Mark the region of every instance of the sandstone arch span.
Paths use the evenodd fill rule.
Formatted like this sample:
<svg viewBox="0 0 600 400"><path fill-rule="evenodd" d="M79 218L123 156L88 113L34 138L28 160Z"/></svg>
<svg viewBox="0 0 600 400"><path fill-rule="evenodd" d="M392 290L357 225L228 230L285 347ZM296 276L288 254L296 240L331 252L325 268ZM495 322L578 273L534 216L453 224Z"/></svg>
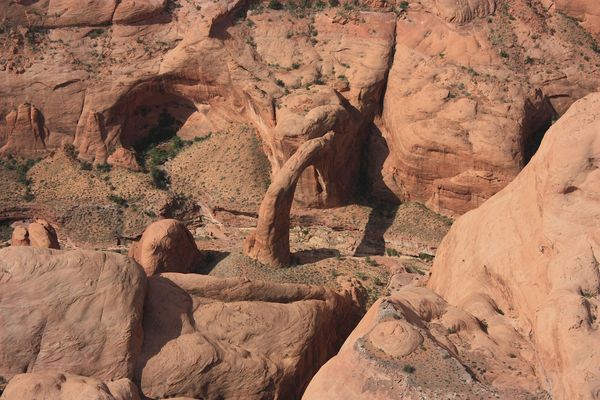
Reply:
<svg viewBox="0 0 600 400"><path fill-rule="evenodd" d="M290 264L289 230L290 220L290 213L297 183L303 171L308 167L314 164L329 147L335 134L332 130L322 136L311 139L302 144L277 173L268 189L260 206L257 227L247 238L244 245L245 254L262 263L276 267L281 267Z"/></svg>

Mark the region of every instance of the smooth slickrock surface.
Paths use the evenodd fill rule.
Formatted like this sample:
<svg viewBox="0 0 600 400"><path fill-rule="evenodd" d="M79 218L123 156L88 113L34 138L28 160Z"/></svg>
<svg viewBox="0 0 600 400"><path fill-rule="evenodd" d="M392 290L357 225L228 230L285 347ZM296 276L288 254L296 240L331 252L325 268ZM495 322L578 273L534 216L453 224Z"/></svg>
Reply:
<svg viewBox="0 0 600 400"><path fill-rule="evenodd" d="M130 380L126 379L110 382L103 382L97 379L70 374L46 372L38 373L20 374L11 379L0 399L5 400L117 400L140 400L138 390Z"/></svg>
<svg viewBox="0 0 600 400"><path fill-rule="evenodd" d="M139 242L133 242L129 250L129 255L141 265L148 276L163 272L190 272L200 260L200 255L195 243L192 235L182 222L172 219L164 219L153 223L146 228Z"/></svg>
<svg viewBox="0 0 600 400"><path fill-rule="evenodd" d="M115 253L86 251L64 251L23 247L10 247L0 250L0 338L0 375L6 378L25 372L61 371L108 380L132 377L135 359L140 349L142 337L141 318L146 282L142 269L129 258Z"/></svg>
<svg viewBox="0 0 600 400"><path fill-rule="evenodd" d="M536 353L536 372L541 384L556 398L594 399L600 389L600 337L598 329L598 314L600 283L598 263L600 245L598 228L600 220L600 117L600 94L592 94L577 102L547 133L538 152L529 164L512 183L482 206L458 219L442 243L435 261L429 286L450 303L473 312L482 320L495 308L486 304L494 304L505 312L519 333L530 338Z"/></svg>
<svg viewBox="0 0 600 400"><path fill-rule="evenodd" d="M332 400L342 398L352 400L383 400L457 398L492 399L496 398L533 399L536 385L527 382L526 375L531 373L531 367L521 359L512 358L508 355L512 348L507 343L499 344L497 340L516 339L509 333L488 335L475 317L469 313L449 305L442 299L426 288L409 285L376 302L348 338L339 353L320 369L312 380L303 396L303 400ZM495 379L494 386L486 385L476 368L486 368L485 373ZM516 340L511 345L520 344L522 340ZM511 370L506 371L507 362Z"/></svg>
<svg viewBox="0 0 600 400"><path fill-rule="evenodd" d="M289 399L299 398L307 382L323 363L335 353L359 316L349 292L339 294L321 287L260 282L253 282L239 278L224 279L200 275L167 273L150 277L148 293L144 309L144 345L136 367L136 379L144 395L151 397L185 396L208 399L261 399L266 398Z"/></svg>

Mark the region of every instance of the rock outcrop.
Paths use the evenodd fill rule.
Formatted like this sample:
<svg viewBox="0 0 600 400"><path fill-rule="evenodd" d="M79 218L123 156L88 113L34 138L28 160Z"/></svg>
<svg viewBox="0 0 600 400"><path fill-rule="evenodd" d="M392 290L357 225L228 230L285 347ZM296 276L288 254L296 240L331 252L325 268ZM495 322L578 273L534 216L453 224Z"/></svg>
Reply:
<svg viewBox="0 0 600 400"><path fill-rule="evenodd" d="M141 239L137 242L132 243L129 250L129 255L141 265L148 276L164 272L178 272L185 273L190 272L200 260L200 254L192 235L182 222L172 219L164 219L155 222L148 226L142 235Z"/></svg>
<svg viewBox="0 0 600 400"><path fill-rule="evenodd" d="M593 0L543 0L550 8L554 6L556 10L567 14L579 20L584 27L600 39L600 3Z"/></svg>
<svg viewBox="0 0 600 400"><path fill-rule="evenodd" d="M163 133L192 133L195 137L242 124L255 125L274 174L305 140L309 139L310 130L298 131L297 123L315 108L330 105L338 120L333 130L345 136L336 143L338 156L323 160L320 170L308 168L300 179L296 201L303 206L329 207L347 203L354 193L362 157L362 147L373 117L378 112L394 41L395 14L379 12L361 12L345 21L339 19L335 9L315 13L315 18L294 18L293 26L289 26L288 11L265 10L247 12L252 24L237 24L231 16L246 6L241 3L220 1L203 8L184 2L177 7L167 7L164 0L105 2L90 1L84 15L73 7L70 0L18 5L5 11L9 20L24 24L29 15L29 24L50 30L47 34L59 51L46 49L45 35L33 36L36 52L22 43L15 46L16 55L10 55L9 69L0 73L10 74L9 84L0 93L0 107L22 99L33 99L46 116L48 131L67 135L75 144L83 161L106 162L106 149L132 148ZM137 165L129 158L122 163L117 153L108 163L130 166ZM172 126L161 125L161 114L176 121ZM32 92L29 88L47 74L44 84ZM44 63L33 62L37 54L44 54ZM110 20L114 23L110 28L97 28ZM185 29L197 24L199 29ZM229 35L237 40L224 40Z"/></svg>
<svg viewBox="0 0 600 400"><path fill-rule="evenodd" d="M332 400L341 398L351 400L395 400L419 398L474 398L483 399L500 398L523 399L531 398L536 392L536 385L530 383L531 367L522 359L510 356L513 346L521 346L523 340L517 340L509 345L499 345L495 340L515 338L507 325L505 332L493 335L486 332L484 326L471 314L450 305L428 289L413 285L408 285L375 303L345 342L339 353L324 365L311 381L303 397L304 400Z"/></svg>
<svg viewBox="0 0 600 400"><path fill-rule="evenodd" d="M538 13L532 5L519 1L500 5L494 16L482 21L475 19L465 28L456 24L491 14L495 10L494 1L435 1L438 17L431 3L410 4L406 18L398 19L394 59L389 73L381 117L372 135L382 137L387 146L371 145L369 159L377 160L383 156L384 160L371 174L378 197L388 199L391 192L401 201L414 200L423 202L436 211L451 216L457 216L480 205L514 178L535 152L544 133L557 113L562 114L570 104L587 93L598 90L598 83L585 74L565 67L572 64L571 47L566 37L557 41L548 36L548 25L560 30L568 22L560 15L553 18ZM589 43L583 50L583 63L596 58ZM548 63L557 63L555 70L564 72L548 73Z"/></svg>
<svg viewBox="0 0 600 400"><path fill-rule="evenodd" d="M26 227L22 226L18 226L14 227L11 239L11 246L29 246L30 242L29 241L29 235Z"/></svg>
<svg viewBox="0 0 600 400"><path fill-rule="evenodd" d="M22 400L26 399L45 400L140 400L139 395L135 386L130 380L126 379L106 383L94 378L54 372L43 372L39 373L18 374L11 379L0 399L5 400Z"/></svg>
<svg viewBox="0 0 600 400"><path fill-rule="evenodd" d="M39 248L60 249L60 246L55 229L47 220L39 219L27 225L19 225L15 226L11 240L11 246L30 246Z"/></svg>
<svg viewBox="0 0 600 400"><path fill-rule="evenodd" d="M9 20L41 26L45 28L56 28L90 26L102 26L110 23L121 24L130 24L137 23L161 13L165 10L167 0L86 0L84 8L80 2L73 0L51 0L49 1L17 1L0 5L0 15Z"/></svg>
<svg viewBox="0 0 600 400"><path fill-rule="evenodd" d="M104 140L103 135L101 115L95 112L90 112L87 117L85 126L81 134L76 137L74 144L80 159L96 164L103 164L107 162L108 152Z"/></svg>
<svg viewBox="0 0 600 400"><path fill-rule="evenodd" d="M0 155L5 155L12 154L30 157L43 155L48 149L46 143L49 139L49 132L45 125L44 118L41 112L33 105L26 103L20 105L16 110L9 113L6 117L6 131L4 141L0 136L0 142L3 146L0 149Z"/></svg>
<svg viewBox="0 0 600 400"><path fill-rule="evenodd" d="M502 320L510 321L521 335L529 340L535 351L534 363L539 383L556 398L595 399L600 389L600 359L598 321L600 274L597 261L600 256L600 239L598 228L600 213L600 117L600 94L592 94L578 101L546 134L536 155L514 181L479 208L464 215L456 221L437 252L429 286L451 304L469 310L481 320L487 320L490 332L495 329L490 318L496 318L498 309L504 310Z"/></svg>
<svg viewBox="0 0 600 400"><path fill-rule="evenodd" d="M136 159L135 153L131 150L122 147L118 147L108 158L107 163L111 165L129 169L133 171L140 171L141 169Z"/></svg>
<svg viewBox="0 0 600 400"><path fill-rule="evenodd" d="M311 139L303 143L276 174L261 204L256 228L247 238L244 245L244 251L250 257L262 263L277 267L289 265L290 261L289 233L290 223L290 213L293 202L295 190L300 176L309 165L315 164L331 144L335 137L334 132L327 132L323 136Z"/></svg>
<svg viewBox="0 0 600 400"><path fill-rule="evenodd" d="M115 253L87 251L64 251L23 247L8 247L0 251L0 320L2 324L0 331L0 376L7 378L23 372L63 371L67 373L93 377L103 380L111 380L132 377L135 359L140 349L142 338L142 311L146 282L142 269L129 258Z"/></svg>
<svg viewBox="0 0 600 400"><path fill-rule="evenodd" d="M144 395L152 398L184 396L207 399L262 399L267 398L298 399L310 378L327 359L335 353L359 316L349 293L339 294L321 287L248 281L240 278L225 279L201 275L167 273L150 277L148 293L144 309L144 343L142 353L138 359L136 379Z"/></svg>
<svg viewBox="0 0 600 400"><path fill-rule="evenodd" d="M469 22L478 17L481 18L493 14L496 8L496 0L462 0L458 1L454 0L436 0L435 3L439 13L446 21L458 23L464 23Z"/></svg>
<svg viewBox="0 0 600 400"><path fill-rule="evenodd" d="M368 164L376 198L421 201L439 212L454 216L479 206L516 176L533 154L550 122L579 98L598 89L597 46L563 11L581 20L589 28L598 14L595 1L543 1L547 9L523 0L499 4L494 0L436 0L395 4L403 9L397 17L384 2L368 2L373 11L307 8L312 18L296 18L291 10L272 10L267 7L245 12L246 23L237 23L246 6L241 2L218 1L201 8L185 1L172 8L163 0L88 2L85 14L70 0L0 5L0 12L12 25L34 26L31 36L12 29L6 40L0 74L8 76L0 92L0 110L10 110L29 100L46 116L45 127L50 137L77 143L82 160L106 163L106 150L132 149L141 144L178 134L187 139L245 124L255 127L274 175L311 135L302 127L311 111L334 113L338 121L332 131L344 134L322 166L308 167L299 179L294 203L304 207L333 207L349 202L356 191L361 163ZM117 150L109 162L136 170L140 168L129 153ZM11 147L14 153L40 147L28 127L27 142ZM8 139L9 123L0 135ZM365 150L366 139L375 144Z"/></svg>
<svg viewBox="0 0 600 400"><path fill-rule="evenodd" d="M314 21L306 26L302 20L298 20L291 26L281 13L269 13L249 16L257 25L255 36L258 54L269 63L288 67L275 73L290 93L278 99L279 104L274 111L275 120L272 126L267 126L259 120L251 119L259 129L266 153L272 164L273 176L306 140L322 135L329 129L339 134L328 157L322 157L318 165L308 167L298 180L294 203L304 207L333 207L347 203L356 191L364 144L373 118L380 110L380 100L385 88L386 77L393 50L396 20L394 14L378 12L358 12L350 18L343 19L332 9L315 14ZM314 37L306 39L305 32ZM329 124L328 129L323 129L323 124Z"/></svg>
<svg viewBox="0 0 600 400"><path fill-rule="evenodd" d="M120 1L113 15L112 19L114 23L136 23L148 19L157 15L164 11L167 4L167 0L123 0L125 1Z"/></svg>

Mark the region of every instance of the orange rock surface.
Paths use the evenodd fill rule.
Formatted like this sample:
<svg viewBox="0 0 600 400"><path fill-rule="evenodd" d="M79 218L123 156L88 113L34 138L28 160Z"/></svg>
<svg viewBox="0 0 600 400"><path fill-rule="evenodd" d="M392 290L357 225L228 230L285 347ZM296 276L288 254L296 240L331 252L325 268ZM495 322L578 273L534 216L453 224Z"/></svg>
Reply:
<svg viewBox="0 0 600 400"><path fill-rule="evenodd" d="M536 373L541 385L556 398L594 398L600 387L600 355L597 344L600 340L597 328L600 284L598 266L598 215L600 203L598 159L600 152L600 117L600 94L592 94L579 101L550 129L533 159L514 181L479 208L466 214L457 220L442 243L435 261L429 286L450 303L473 312L482 321L495 314L494 308L503 310L516 331L530 340L535 350Z"/></svg>
<svg viewBox="0 0 600 400"><path fill-rule="evenodd" d="M106 380L132 377L135 358L140 349L142 337L142 308L145 290L145 277L141 268L127 257L113 253L84 251L64 251L26 247L11 247L0 250L0 318L2 325L0 332L0 376L7 378L25 372L61 371Z"/></svg>
<svg viewBox="0 0 600 400"><path fill-rule="evenodd" d="M200 255L195 243L192 235L187 229L184 224L179 221L172 219L164 219L153 223L146 228L139 242L134 242L129 249L129 255L141 265L148 276L163 272L190 272L200 260Z"/></svg>
<svg viewBox="0 0 600 400"><path fill-rule="evenodd" d="M136 368L136 379L144 395L151 397L187 396L210 399L226 398L230 399L298 398L312 375L337 349L356 321L358 315L349 291L341 294L319 287L250 281L238 278L222 279L191 274L166 273L150 277L144 312L144 344Z"/></svg>

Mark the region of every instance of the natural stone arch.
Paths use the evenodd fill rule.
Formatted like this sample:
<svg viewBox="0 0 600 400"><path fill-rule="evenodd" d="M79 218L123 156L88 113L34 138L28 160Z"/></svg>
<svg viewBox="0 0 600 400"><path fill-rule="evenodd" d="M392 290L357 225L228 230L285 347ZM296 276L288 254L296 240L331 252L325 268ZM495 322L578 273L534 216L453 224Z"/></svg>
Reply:
<svg viewBox="0 0 600 400"><path fill-rule="evenodd" d="M289 265L290 261L289 231L290 223L290 213L297 183L302 173L308 166L313 165L323 152L327 150L335 134L332 130L322 136L311 139L302 144L277 173L268 189L262 202L259 211L257 227L247 238L244 245L245 254L262 263L277 267Z"/></svg>

